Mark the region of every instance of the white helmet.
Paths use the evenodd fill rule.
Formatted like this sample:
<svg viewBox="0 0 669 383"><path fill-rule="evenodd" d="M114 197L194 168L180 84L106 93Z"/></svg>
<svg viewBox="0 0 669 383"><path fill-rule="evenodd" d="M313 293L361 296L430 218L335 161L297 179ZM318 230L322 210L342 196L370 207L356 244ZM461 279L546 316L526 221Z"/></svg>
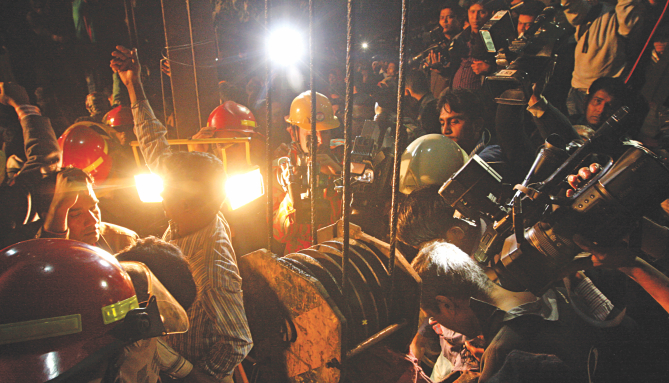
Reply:
<svg viewBox="0 0 669 383"><path fill-rule="evenodd" d="M423 186L443 183L447 180L468 161L468 156L460 146L449 138L439 134L427 134L413 141L402 154L400 168L400 184L399 191L404 194L409 194L414 190Z"/></svg>

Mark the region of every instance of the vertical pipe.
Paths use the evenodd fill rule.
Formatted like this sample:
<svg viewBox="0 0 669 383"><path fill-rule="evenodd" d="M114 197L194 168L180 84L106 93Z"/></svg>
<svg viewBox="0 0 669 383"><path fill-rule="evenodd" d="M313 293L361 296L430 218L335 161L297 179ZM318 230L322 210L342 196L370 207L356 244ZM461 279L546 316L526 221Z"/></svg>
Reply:
<svg viewBox="0 0 669 383"><path fill-rule="evenodd" d="M310 157L310 162L309 166L310 172L311 217L311 229L312 245L317 244L316 209L316 191L318 175L321 169L316 169L316 158L318 146L318 141L316 127L316 103L317 103L315 87L314 52L314 0L309 0L309 30L310 78L311 100L311 134Z"/></svg>
<svg viewBox="0 0 669 383"><path fill-rule="evenodd" d="M130 24L130 16L131 18L128 2L130 0L124 0L125 18L126 25L128 30L129 43L128 47L132 48L136 47L136 43L134 39L133 40L133 35L132 28Z"/></svg>
<svg viewBox="0 0 669 383"><path fill-rule="evenodd" d="M390 246L389 271L391 279L391 288L389 294L389 298L392 307L394 284L395 258L397 227L397 221L399 177L400 164L401 156L403 152L406 139L406 132L403 126L404 109L403 106L403 96L405 88L405 70L406 32L408 21L408 0L402 0L402 15L400 45L399 68L397 111L397 119L395 135L394 169L393 173L391 215L390 230Z"/></svg>
<svg viewBox="0 0 669 383"><path fill-rule="evenodd" d="M272 166L271 129L272 104L271 101L271 64L269 50L266 48L266 79L267 83L266 108L266 141L265 145L266 165L266 169L267 179L265 183L267 200L266 199L267 232L268 238L267 247L270 252L272 248L273 228L273 190L274 176ZM266 33L269 33L270 29L269 0L265 0L265 25Z"/></svg>
<svg viewBox="0 0 669 383"><path fill-rule="evenodd" d="M353 0L348 0L347 15L347 45L346 68L346 90L344 132L344 138L345 142L343 171L344 189L342 205L343 223L343 249L342 272L342 279L341 284L343 297L347 296L347 289L346 279L349 256L349 229L350 223L351 187L350 173L351 161L352 117L353 87L353 61L352 61L354 42L354 38L353 29L354 25ZM348 345L344 345L348 349Z"/></svg>
<svg viewBox="0 0 669 383"><path fill-rule="evenodd" d="M195 88L196 97L198 113L198 119L199 125L198 130L204 126L202 120L202 113L200 105L200 100L198 78L196 60L195 50L193 38L193 29L192 24L191 13L190 0L186 0L187 13L188 19L189 28L190 46L192 58L193 72Z"/></svg>

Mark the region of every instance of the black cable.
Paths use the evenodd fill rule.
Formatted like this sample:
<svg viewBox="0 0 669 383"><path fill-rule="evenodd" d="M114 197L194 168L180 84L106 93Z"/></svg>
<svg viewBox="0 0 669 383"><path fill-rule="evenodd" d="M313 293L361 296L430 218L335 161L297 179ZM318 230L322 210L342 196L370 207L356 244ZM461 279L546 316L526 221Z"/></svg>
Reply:
<svg viewBox="0 0 669 383"><path fill-rule="evenodd" d="M406 140L406 131L403 126L403 116L404 112L403 103L403 96L405 88L405 71L406 67L405 63L406 45L406 32L408 21L408 5L407 0L402 0L402 14L400 44L399 68L397 110L397 117L395 139L394 163L392 189L392 196L390 224L390 243L389 266L388 268L391 280L391 287L389 293L390 308L392 306L394 285L395 253L396 249L398 197L400 162Z"/></svg>

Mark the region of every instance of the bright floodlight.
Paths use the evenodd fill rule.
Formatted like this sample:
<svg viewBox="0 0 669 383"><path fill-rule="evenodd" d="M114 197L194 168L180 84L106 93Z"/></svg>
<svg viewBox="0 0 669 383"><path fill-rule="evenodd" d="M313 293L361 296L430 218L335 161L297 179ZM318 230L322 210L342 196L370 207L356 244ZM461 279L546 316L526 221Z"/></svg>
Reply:
<svg viewBox="0 0 669 383"><path fill-rule="evenodd" d="M304 46L303 37L297 30L287 27L283 27L273 31L270 35L268 41L268 47L270 58L272 61L278 64L287 66L295 63L302 59L304 52Z"/></svg>
<svg viewBox="0 0 669 383"><path fill-rule="evenodd" d="M367 42L363 42L361 46L362 46L363 49L367 49L369 46Z"/></svg>
<svg viewBox="0 0 669 383"><path fill-rule="evenodd" d="M257 168L249 172L232 176L229 177L225 185L226 195L231 209L235 210L262 196L264 193L263 180L259 168Z"/></svg>
<svg viewBox="0 0 669 383"><path fill-rule="evenodd" d="M158 175L154 174L141 174L135 176L136 186L139 196L139 197L142 202L149 203L162 202L161 194L163 190L163 181Z"/></svg>

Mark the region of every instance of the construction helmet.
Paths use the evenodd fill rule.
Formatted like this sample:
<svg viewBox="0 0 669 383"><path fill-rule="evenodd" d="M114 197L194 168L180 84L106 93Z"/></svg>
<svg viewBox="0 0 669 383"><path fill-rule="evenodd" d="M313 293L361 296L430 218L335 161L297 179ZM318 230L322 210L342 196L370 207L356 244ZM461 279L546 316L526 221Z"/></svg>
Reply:
<svg viewBox="0 0 669 383"><path fill-rule="evenodd" d="M207 126L213 128L217 131L227 130L230 131L236 131L248 133L253 133L256 126L256 120L250 109L233 101L226 101L221 105L214 109L210 115L208 121Z"/></svg>
<svg viewBox="0 0 669 383"><path fill-rule="evenodd" d="M414 190L423 186L444 183L467 162L468 156L460 146L450 139L440 134L429 134L418 138L408 145L401 158L400 171L400 186L399 191L408 195Z"/></svg>
<svg viewBox="0 0 669 383"><path fill-rule="evenodd" d="M295 98L291 103L290 114L286 121L291 124L305 130L311 130L311 116L312 112L311 95L311 91L306 91ZM324 95L320 93L316 93L316 130L321 131L330 130L339 127L339 120L334 114L330 100Z"/></svg>
<svg viewBox="0 0 669 383"><path fill-rule="evenodd" d="M158 310L157 294L153 295L145 309L141 308L130 276L113 256L99 248L75 241L60 239L38 239L19 243L0 251L0 312L0 372L3 382L22 382L69 381L84 374L119 352L127 345L138 340L164 335L168 332L162 318L163 309ZM187 330L187 316L181 308L181 321L180 332ZM151 283L160 283L147 278L141 285L151 291L157 290ZM142 266L150 273L144 264L135 263L137 267ZM169 310L165 310L168 316L175 317Z"/></svg>
<svg viewBox="0 0 669 383"><path fill-rule="evenodd" d="M62 166L72 166L83 170L89 174L95 181L99 185L105 182L109 175L112 165L112 159L110 153L109 143L110 137L104 133L104 126L91 122L80 122L72 125L64 132L58 140L59 145L63 152L63 159Z"/></svg>
<svg viewBox="0 0 669 383"><path fill-rule="evenodd" d="M132 129L134 127L134 123L132 113L130 107L121 106L119 105L108 112L103 119L103 122L107 125L113 128L117 131L124 131Z"/></svg>

